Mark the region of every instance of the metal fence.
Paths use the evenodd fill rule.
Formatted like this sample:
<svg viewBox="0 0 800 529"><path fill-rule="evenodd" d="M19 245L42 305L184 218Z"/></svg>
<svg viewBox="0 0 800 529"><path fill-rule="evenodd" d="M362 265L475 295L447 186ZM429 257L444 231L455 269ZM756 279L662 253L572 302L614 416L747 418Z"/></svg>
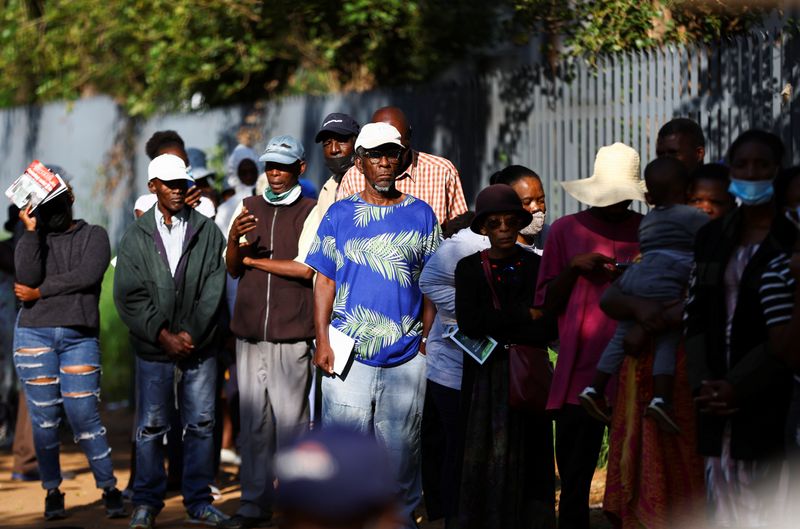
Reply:
<svg viewBox="0 0 800 529"><path fill-rule="evenodd" d="M599 57L594 68L585 63L562 63L556 76L547 76L543 68L530 69L525 75L532 80L519 102L526 106L527 119L516 126L506 144L513 153L512 160L539 170L546 179L548 205L556 216L576 212L581 206L562 191L556 181L591 176L594 156L599 147L620 140L640 152L643 166L655 156L655 142L658 129L673 117L688 116L700 123L706 135L706 162L723 159L728 147L738 134L750 128L763 128L780 134L787 146L787 164L800 162L800 110L793 92L798 83L797 40L783 33L763 33L729 41L713 46L668 46L641 52ZM508 104L509 98L501 98L502 103Z"/></svg>

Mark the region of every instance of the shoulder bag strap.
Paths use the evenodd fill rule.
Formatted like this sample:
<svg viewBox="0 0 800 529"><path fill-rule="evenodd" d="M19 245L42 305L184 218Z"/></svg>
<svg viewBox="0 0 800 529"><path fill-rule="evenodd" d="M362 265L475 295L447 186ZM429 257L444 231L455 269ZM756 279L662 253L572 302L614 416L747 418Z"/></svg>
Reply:
<svg viewBox="0 0 800 529"><path fill-rule="evenodd" d="M494 306L495 310L500 310L501 306L497 295L493 285L493 278L490 264L488 254L488 250L483 250L480 252L481 262L485 276L491 293Z"/></svg>

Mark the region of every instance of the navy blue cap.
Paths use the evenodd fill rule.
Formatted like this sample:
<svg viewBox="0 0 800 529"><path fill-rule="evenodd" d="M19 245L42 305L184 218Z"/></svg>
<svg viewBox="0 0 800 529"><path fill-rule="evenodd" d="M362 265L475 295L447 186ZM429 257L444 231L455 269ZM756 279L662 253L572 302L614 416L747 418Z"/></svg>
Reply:
<svg viewBox="0 0 800 529"><path fill-rule="evenodd" d="M292 510L310 516L332 520L341 520L361 515L377 507L385 506L396 500L399 491L390 468L388 457L384 449L374 438L341 426L334 425L315 431L300 438L291 446L276 455L275 468L278 484L276 502L278 507L285 510Z"/></svg>
<svg viewBox="0 0 800 529"><path fill-rule="evenodd" d="M322 126L315 137L315 143L321 143L321 137L324 133L328 132L344 136L357 136L360 131L360 124L350 116L342 113L330 113L323 121Z"/></svg>

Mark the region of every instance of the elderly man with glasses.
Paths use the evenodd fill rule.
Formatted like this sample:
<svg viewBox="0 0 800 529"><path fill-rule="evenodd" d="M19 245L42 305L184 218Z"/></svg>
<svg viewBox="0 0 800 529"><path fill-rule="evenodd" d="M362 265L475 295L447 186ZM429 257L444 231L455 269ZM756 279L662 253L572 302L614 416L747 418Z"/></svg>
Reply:
<svg viewBox="0 0 800 529"><path fill-rule="evenodd" d="M424 342L434 314L423 308L423 296L418 283L420 273L440 243L440 229L433 210L423 201L397 190L394 182L402 172L402 161L405 151L398 129L386 123L372 123L364 126L356 141L356 166L365 176L367 184L363 191L333 204L324 217L306 261L317 273L314 314L317 342L315 362L328 376L323 378L323 424L341 423L374 434L388 449L400 490L405 526L414 527L413 512L420 500L421 492L419 472L420 430L425 388L425 369ZM349 339L352 347L331 346ZM355 355L345 368L338 368L351 354Z"/></svg>

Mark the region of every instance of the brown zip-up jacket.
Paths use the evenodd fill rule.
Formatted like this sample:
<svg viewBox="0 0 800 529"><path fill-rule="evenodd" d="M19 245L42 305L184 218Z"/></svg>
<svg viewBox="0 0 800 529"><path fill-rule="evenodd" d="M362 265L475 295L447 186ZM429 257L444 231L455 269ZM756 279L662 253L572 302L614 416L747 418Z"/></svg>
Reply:
<svg viewBox="0 0 800 529"><path fill-rule="evenodd" d="M285 278L252 268L246 268L239 279L231 326L231 330L238 338L254 342L265 341L280 343L310 340L314 338L312 281ZM261 195L245 198L244 205L258 220L256 228L246 236L252 243L246 254L256 258L268 258L286 260L292 260L298 255L298 242L306 219L317 201L303 197L289 205L274 206L266 202Z"/></svg>

